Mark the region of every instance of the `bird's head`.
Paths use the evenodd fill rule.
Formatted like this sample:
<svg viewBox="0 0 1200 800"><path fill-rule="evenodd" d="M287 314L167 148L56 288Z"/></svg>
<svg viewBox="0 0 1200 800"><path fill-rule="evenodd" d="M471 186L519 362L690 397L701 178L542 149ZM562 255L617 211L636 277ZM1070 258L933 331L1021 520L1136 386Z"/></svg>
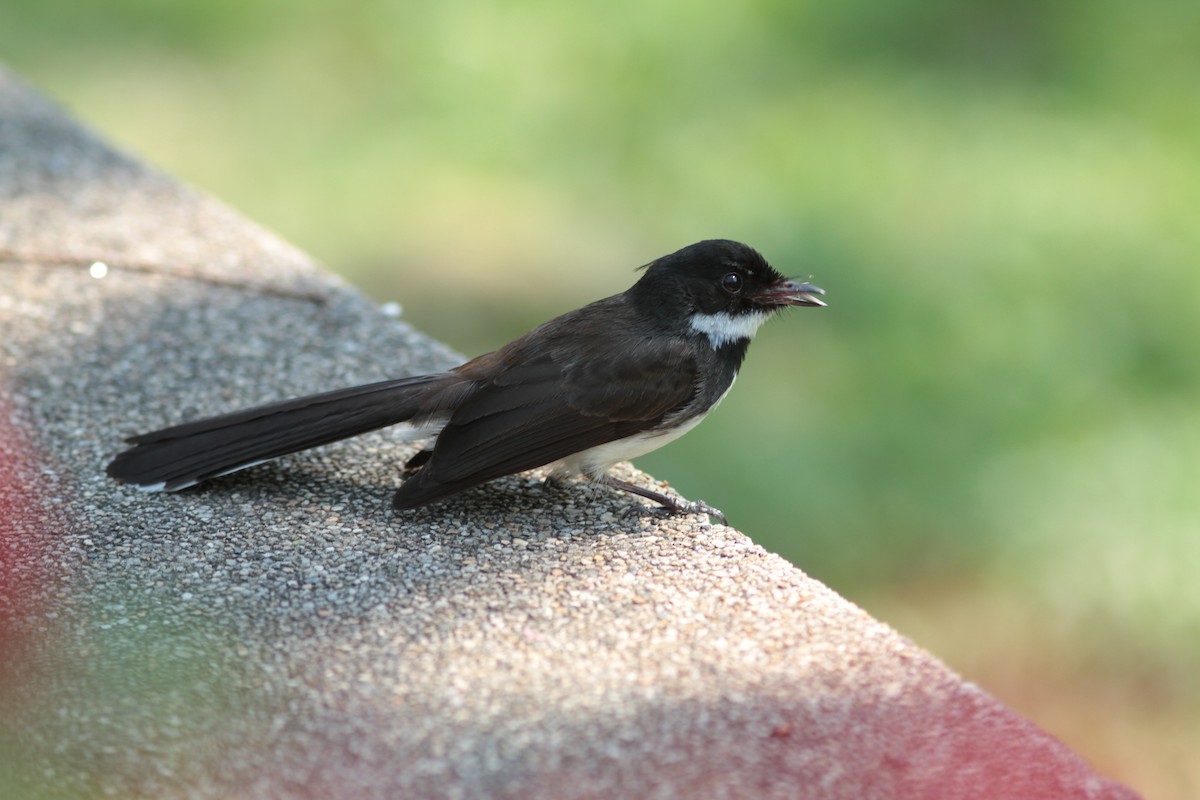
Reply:
<svg viewBox="0 0 1200 800"><path fill-rule="evenodd" d="M645 265L646 273L633 289L644 303L657 304L657 316L684 316L690 330L707 336L714 347L749 340L764 321L776 311L789 306L826 306L819 296L824 294L823 290L809 283L781 275L756 251L748 246L731 240L707 240L689 246Z"/></svg>

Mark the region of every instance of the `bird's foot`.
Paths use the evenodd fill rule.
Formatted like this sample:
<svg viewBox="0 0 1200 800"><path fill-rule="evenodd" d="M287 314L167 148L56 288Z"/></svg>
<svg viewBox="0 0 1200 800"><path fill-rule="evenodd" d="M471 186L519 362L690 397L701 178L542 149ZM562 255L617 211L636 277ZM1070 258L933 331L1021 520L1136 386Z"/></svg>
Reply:
<svg viewBox="0 0 1200 800"><path fill-rule="evenodd" d="M604 484L651 500L659 504L664 512L679 514L697 514L709 516L714 518L724 525L728 525L727 517L723 512L703 501L691 501L674 498L659 492L608 476L604 476L600 481Z"/></svg>
<svg viewBox="0 0 1200 800"><path fill-rule="evenodd" d="M728 521L726 516L720 509L716 508L701 500L689 501L676 502L668 506L664 506L664 510L685 514L696 514L705 515L713 518L723 525L728 525Z"/></svg>

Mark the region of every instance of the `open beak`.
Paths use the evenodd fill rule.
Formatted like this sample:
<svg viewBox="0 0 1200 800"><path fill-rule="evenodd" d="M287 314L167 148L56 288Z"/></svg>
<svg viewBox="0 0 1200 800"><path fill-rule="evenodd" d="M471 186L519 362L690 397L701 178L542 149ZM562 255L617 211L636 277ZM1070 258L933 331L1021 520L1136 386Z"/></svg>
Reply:
<svg viewBox="0 0 1200 800"><path fill-rule="evenodd" d="M824 290L807 282L801 282L795 279L785 278L775 283L760 293L756 299L764 304L786 306L792 305L803 306L823 307L828 305L817 296L824 295Z"/></svg>

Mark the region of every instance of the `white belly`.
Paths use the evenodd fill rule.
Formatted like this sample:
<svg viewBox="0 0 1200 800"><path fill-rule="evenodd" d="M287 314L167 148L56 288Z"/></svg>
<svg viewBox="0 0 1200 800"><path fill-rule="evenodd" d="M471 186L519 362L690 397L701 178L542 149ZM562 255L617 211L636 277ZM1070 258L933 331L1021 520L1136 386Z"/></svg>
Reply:
<svg viewBox="0 0 1200 800"><path fill-rule="evenodd" d="M736 373L729 385L713 405L706 411L669 430L645 432L590 448L550 464L548 468L555 476L572 476L582 474L591 478L598 478L616 463L629 460L657 449L682 436L700 423L710 411L718 405L728 394L736 380Z"/></svg>
<svg viewBox="0 0 1200 800"><path fill-rule="evenodd" d="M585 450L553 463L548 467L554 475L570 476L582 474L588 477L596 478L602 475L616 463L629 460L652 451L678 438L688 432L702 421L705 415L699 415L672 429L640 433L626 438L613 441Z"/></svg>

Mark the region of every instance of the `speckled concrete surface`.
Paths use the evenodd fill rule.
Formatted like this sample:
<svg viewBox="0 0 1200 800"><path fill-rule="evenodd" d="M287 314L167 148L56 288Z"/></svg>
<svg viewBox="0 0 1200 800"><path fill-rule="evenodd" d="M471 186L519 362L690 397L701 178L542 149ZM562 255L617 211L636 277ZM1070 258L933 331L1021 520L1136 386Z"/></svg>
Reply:
<svg viewBox="0 0 1200 800"><path fill-rule="evenodd" d="M645 512L627 495L596 487L549 488L531 474L505 479L430 508L394 516L388 502L408 447L382 432L288 458L176 495L144 495L105 479L102 467L128 433L278 397L447 366L455 356L366 301L292 249L220 205L112 151L0 70L0 510L5 524L0 575L0 794L6 797L305 798L537 797L1124 798L1134 794L1097 776L1070 750L945 669L937 660L731 528ZM99 280L85 268L96 259L110 264Z"/></svg>

